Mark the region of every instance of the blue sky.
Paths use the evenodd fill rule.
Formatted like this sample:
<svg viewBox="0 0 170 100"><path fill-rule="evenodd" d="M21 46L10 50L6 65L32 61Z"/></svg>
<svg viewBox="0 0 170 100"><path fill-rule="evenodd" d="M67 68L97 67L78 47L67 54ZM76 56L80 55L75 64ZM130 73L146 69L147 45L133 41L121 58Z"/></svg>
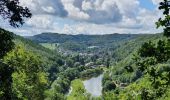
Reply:
<svg viewBox="0 0 170 100"><path fill-rule="evenodd" d="M30 19L25 20L25 22L24 26L23 26L18 29L13 28L9 26L8 22L1 19L0 21L2 24L0 26L11 31L15 32L16 34L23 35L32 35L39 34L43 32L65 33L66 34L101 34L124 33L134 33L132 34L141 33L155 33L160 31L162 30L157 30L155 27L155 23L160 16L161 12L157 10L158 4L160 0L20 0L22 6L26 6L30 9L34 16Z"/></svg>
<svg viewBox="0 0 170 100"><path fill-rule="evenodd" d="M155 6L151 0L139 0L140 2L140 6L149 10L153 10L151 11L155 10L156 6L156 4Z"/></svg>

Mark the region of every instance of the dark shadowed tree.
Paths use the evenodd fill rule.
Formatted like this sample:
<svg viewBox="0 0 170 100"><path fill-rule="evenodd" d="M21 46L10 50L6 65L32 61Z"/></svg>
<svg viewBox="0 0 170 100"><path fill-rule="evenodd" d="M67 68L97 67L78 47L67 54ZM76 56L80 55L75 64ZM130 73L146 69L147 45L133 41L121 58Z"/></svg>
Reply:
<svg viewBox="0 0 170 100"><path fill-rule="evenodd" d="M11 51L14 45L13 40L12 42L13 37L12 33L11 33L0 28L0 84L1 82L0 87L0 98L6 100L4 99L10 100L12 97L12 86L11 88L12 80L12 75L11 77L13 70L14 69L10 67L2 62L1 60L7 53L8 51L9 53L10 49Z"/></svg>
<svg viewBox="0 0 170 100"><path fill-rule="evenodd" d="M12 76L11 76L13 72L13 68L8 66L9 65L4 64L1 60L7 53L8 52L13 49L14 45L13 40L13 34L2 29L0 29L0 99L5 100L11 100L12 98L14 99L13 95L12 94L11 83L12 85ZM10 25L14 27L18 27L24 24L24 18L30 18L32 15L27 7L23 7L19 5L19 0L0 0L0 16L5 19L9 21Z"/></svg>
<svg viewBox="0 0 170 100"><path fill-rule="evenodd" d="M0 96L1 100L11 100L13 98L14 100L14 96L12 94L12 76L11 76L13 72L13 69L6 64L5 64L0 61L0 84L1 82L0 87Z"/></svg>
<svg viewBox="0 0 170 100"><path fill-rule="evenodd" d="M6 55L6 53L10 51L14 46L14 44L12 40L13 38L13 34L7 31L5 31L5 30L0 28L0 59L4 58L2 57Z"/></svg>
<svg viewBox="0 0 170 100"><path fill-rule="evenodd" d="M30 11L27 7L23 7L19 5L19 0L0 0L0 14L4 19L8 19L11 26L16 27L20 27L18 26L23 25L24 21L24 17L26 18L30 18L32 15L30 12Z"/></svg>
<svg viewBox="0 0 170 100"><path fill-rule="evenodd" d="M24 18L29 18L33 15L29 12L31 11L26 7L23 7L19 5L19 0L0 0L0 16L1 16L5 19L9 20L10 25L14 27L19 27L19 26L24 24ZM6 30L0 29L0 59L3 58L4 55L11 50L14 44L12 40L13 38L13 37L12 33L8 32L4 31Z"/></svg>

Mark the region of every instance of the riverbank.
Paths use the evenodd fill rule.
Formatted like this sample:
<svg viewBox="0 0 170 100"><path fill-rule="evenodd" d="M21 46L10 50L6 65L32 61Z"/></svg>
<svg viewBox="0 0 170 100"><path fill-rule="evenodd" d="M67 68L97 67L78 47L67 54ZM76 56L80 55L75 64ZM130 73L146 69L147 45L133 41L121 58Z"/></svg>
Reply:
<svg viewBox="0 0 170 100"><path fill-rule="evenodd" d="M98 97L102 95L102 87L103 89L102 84L103 74L99 75L98 77L94 77L90 79L83 81L84 87L85 85L85 88L89 94L90 93L92 96L97 97Z"/></svg>
<svg viewBox="0 0 170 100"><path fill-rule="evenodd" d="M66 100L87 100L93 98L100 98L100 97L102 94L102 85L103 71L104 71L102 67L97 67L99 68L91 69L87 69L83 71L80 73L80 77L77 79L72 80L70 85L70 89L69 90L66 98L68 99ZM92 87L90 87L90 83L91 84L93 83ZM91 89L93 90L90 90Z"/></svg>
<svg viewBox="0 0 170 100"><path fill-rule="evenodd" d="M81 79L76 79L72 81L71 84L72 90L70 94L67 98L67 100L87 100L92 96L88 93L87 92Z"/></svg>

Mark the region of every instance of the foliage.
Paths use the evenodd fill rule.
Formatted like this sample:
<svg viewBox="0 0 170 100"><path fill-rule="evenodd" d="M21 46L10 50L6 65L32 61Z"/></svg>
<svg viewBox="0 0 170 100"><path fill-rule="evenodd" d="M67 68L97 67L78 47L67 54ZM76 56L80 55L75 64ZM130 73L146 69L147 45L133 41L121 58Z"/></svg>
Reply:
<svg viewBox="0 0 170 100"><path fill-rule="evenodd" d="M13 68L9 67L9 65L3 63L1 59L3 59L3 58L7 53L13 49L14 45L13 41L12 38L13 40L13 35L12 33L0 28L0 84L1 82L0 87L0 98L5 99L11 99L13 95L12 92L12 76L11 76L13 72Z"/></svg>
<svg viewBox="0 0 170 100"><path fill-rule="evenodd" d="M9 19L10 25L14 27L19 27L19 25L23 25L24 21L24 16L25 18L29 18L33 15L29 12L31 11L26 7L23 7L19 5L19 0L1 0L0 3L0 14L3 18L8 19Z"/></svg>
<svg viewBox="0 0 170 100"><path fill-rule="evenodd" d="M141 47L138 52L139 56L144 57L153 57L159 62L166 62L170 57L170 50L169 41L165 40L159 40L157 43L157 45L152 43L151 41L147 43L144 43Z"/></svg>
<svg viewBox="0 0 170 100"><path fill-rule="evenodd" d="M114 82L110 81L106 81L104 84L103 89L103 91L110 91L116 89L116 84Z"/></svg>
<svg viewBox="0 0 170 100"><path fill-rule="evenodd" d="M48 97L44 100L66 100L65 95L61 93L59 93L56 91L46 91L46 96Z"/></svg>
<svg viewBox="0 0 170 100"><path fill-rule="evenodd" d="M116 84L109 75L108 72L106 72L103 77L102 82L103 90L101 91L105 92L115 90L117 86L116 85Z"/></svg>
<svg viewBox="0 0 170 100"><path fill-rule="evenodd" d="M47 87L47 75L44 71L43 64L40 57L35 55L30 52L26 52L22 47L16 47L14 50L9 53L8 54L5 58L4 56L4 62L14 69L14 74L13 72L12 77L13 82L12 83L14 95L15 93L19 99L35 99L40 100L44 98L43 93L44 91Z"/></svg>
<svg viewBox="0 0 170 100"><path fill-rule="evenodd" d="M164 40L159 40L157 43L157 45L153 44L155 45L150 46L152 49L153 47L155 52L150 52L150 54L149 55L147 50L151 50L150 49L149 46L145 46L146 42L138 51L139 55L144 55L146 56L142 56L136 57L135 61L137 66L138 66L139 70L150 76L150 80L152 83L152 88L153 86L154 90L152 90L155 96L153 97L161 97L167 89L167 86L168 88L170 82L169 75L169 70L170 72L168 65L161 65L161 63L163 63L167 62L170 57L169 54L170 54L169 41ZM143 91L142 98L147 99L151 98L146 95L148 91L149 90L143 89ZM152 99L154 98L152 97L151 97Z"/></svg>
<svg viewBox="0 0 170 100"><path fill-rule="evenodd" d="M69 97L68 95L67 100L88 100L90 98L90 94L86 93L85 87L84 86L81 80L77 79L73 81L72 81L71 85L72 89L71 94L69 94Z"/></svg>
<svg viewBox="0 0 170 100"><path fill-rule="evenodd" d="M102 52L109 49L114 49L119 46L120 46L121 42L127 42L127 41L135 38L141 35L119 34L101 35L68 35L56 33L55 34L51 33L44 33L30 37L26 37L38 43L45 44L43 43L54 44L56 43L59 44L57 49L62 50L70 51L75 52L92 52L90 53L98 52Z"/></svg>
<svg viewBox="0 0 170 100"><path fill-rule="evenodd" d="M157 21L159 22L156 22L157 28L162 27L164 28L164 34L167 38L168 37L170 36L169 31L170 33L170 17L169 13L170 7L169 9L170 5L170 1L168 0L163 0L165 1L161 2L160 1L159 10L163 10L163 18L161 18Z"/></svg>
<svg viewBox="0 0 170 100"><path fill-rule="evenodd" d="M150 91L144 88L142 90L141 99L150 100L155 98L162 97L163 95L167 90L167 88L170 84L170 74L169 65L161 65L159 64L167 62L170 57L170 41L166 39L167 40L159 40L156 45L151 42L143 44L139 51L138 50L139 57L136 57L135 62L136 60L136 64L140 70L150 77L150 80L152 84L153 89ZM169 29L170 23L169 8L170 4L169 6L170 1L166 0L162 1L164 2L160 2L160 4L159 9L162 10L163 8L164 12L163 11L164 18L160 18L158 22L156 23L158 28L159 27L161 26L164 27L164 36L169 37L170 27ZM152 91L152 95L150 95L151 93Z"/></svg>
<svg viewBox="0 0 170 100"><path fill-rule="evenodd" d="M14 46L13 39L13 34L12 33L0 28L0 59L4 58L2 57L6 55L6 53L12 50Z"/></svg>
<svg viewBox="0 0 170 100"><path fill-rule="evenodd" d="M70 68L66 70L65 73L66 74L62 74L66 77L68 77L69 80L74 80L74 79L79 77L80 73L79 73L78 69L74 68Z"/></svg>
<svg viewBox="0 0 170 100"><path fill-rule="evenodd" d="M102 68L96 68L94 69L88 69L81 72L80 77L83 78L89 78L97 76L101 74L102 74L103 70Z"/></svg>
<svg viewBox="0 0 170 100"><path fill-rule="evenodd" d="M10 100L11 99L13 98L12 87L12 76L11 76L13 72L13 68L12 68L0 61L0 84L1 82L0 87L0 98L5 100L6 99Z"/></svg>
<svg viewBox="0 0 170 100"><path fill-rule="evenodd" d="M5 19L9 19L9 22L11 26L15 27L19 27L19 24L23 25L24 21L24 17L27 18L32 16L32 15L27 7L23 7L19 5L19 1L17 0L1 0L0 3L0 15ZM11 86L12 82L12 80L11 76L13 72L13 68L9 67L9 65L4 64L0 61L0 73L1 80L0 91L0 95L1 99L8 99L8 100L12 99L12 95L13 96L11 92L12 92ZM13 39L13 34L0 28L0 60L10 51L12 50L14 46Z"/></svg>
<svg viewBox="0 0 170 100"><path fill-rule="evenodd" d="M119 100L121 99L117 99L119 98L112 92L105 92L103 95L103 99L106 100Z"/></svg>

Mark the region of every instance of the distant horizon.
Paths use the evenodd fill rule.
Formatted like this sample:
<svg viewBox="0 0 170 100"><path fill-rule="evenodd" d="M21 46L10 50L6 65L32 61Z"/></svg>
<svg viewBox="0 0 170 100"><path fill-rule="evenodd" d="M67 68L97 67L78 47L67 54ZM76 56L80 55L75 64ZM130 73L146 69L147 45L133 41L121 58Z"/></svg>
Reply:
<svg viewBox="0 0 170 100"><path fill-rule="evenodd" d="M161 0L56 0L35 0L37 1L31 0L20 0L21 5L27 7L31 10L32 16L33 14L32 18L25 20L25 22L23 26L18 28L14 28L9 25L8 21L0 17L0 23L1 23L0 27L13 32L17 34L17 35L26 36L31 36L45 32L61 33L66 34L82 34L80 33L87 34L111 34L112 32L119 33L130 33L134 34L143 33L158 33L162 31L162 29L156 29L156 27L155 23L161 16L162 12L158 10L158 5Z"/></svg>
<svg viewBox="0 0 170 100"><path fill-rule="evenodd" d="M87 34L85 33L85 34L82 33L79 33L79 34L65 34L65 33L53 33L53 32L43 32L39 34L35 34L35 35L28 35L28 34L27 35L23 35L23 37L27 37L27 35L28 35L28 38L29 36L36 36L36 35L41 35L41 34L59 34L59 35L89 35L89 36L92 35L93 36L93 35L99 35L100 36L100 35L115 35L115 34L119 34L120 35L122 34L122 35L129 34L129 35L140 35L141 34L141 35L147 35L148 34L149 35L149 34L152 35L152 34L161 34L161 32L158 32L158 33L108 33L108 34L107 33L106 34ZM20 36L22 36L21 34Z"/></svg>

